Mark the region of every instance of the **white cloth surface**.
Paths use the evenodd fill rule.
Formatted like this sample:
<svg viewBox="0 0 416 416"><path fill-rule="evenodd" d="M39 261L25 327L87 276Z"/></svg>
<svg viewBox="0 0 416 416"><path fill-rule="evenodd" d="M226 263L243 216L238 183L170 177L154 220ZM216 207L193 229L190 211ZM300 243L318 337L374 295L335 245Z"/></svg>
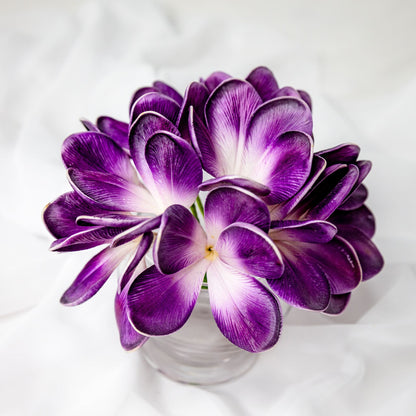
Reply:
<svg viewBox="0 0 416 416"><path fill-rule="evenodd" d="M147 1L143 0L109 1L0 1L1 86L0 91L1 258L0 289L0 415L239 415L416 415L416 314L414 309L416 288L416 193L416 142L414 134L416 83L416 4L412 1L272 1ZM375 240L385 258L386 266L380 275L360 286L343 316L330 318L316 313L295 310L290 313L277 346L260 356L255 368L238 380L211 388L177 384L150 369L138 352L125 353L120 346L112 308L116 281L112 278L93 299L73 309L60 306L59 299L91 253L58 254L47 251L51 240L40 218L44 205L69 189L60 157L60 147L66 135L82 130L77 118L85 117L94 120L102 113L126 120L129 99L134 90L159 78L183 90L188 82L219 69L243 78L258 64L272 68L281 85L289 85L309 91L313 99L314 127L317 150L347 141L361 145L361 157L373 160L373 170L366 181L370 190L368 204L376 215L378 228Z"/></svg>

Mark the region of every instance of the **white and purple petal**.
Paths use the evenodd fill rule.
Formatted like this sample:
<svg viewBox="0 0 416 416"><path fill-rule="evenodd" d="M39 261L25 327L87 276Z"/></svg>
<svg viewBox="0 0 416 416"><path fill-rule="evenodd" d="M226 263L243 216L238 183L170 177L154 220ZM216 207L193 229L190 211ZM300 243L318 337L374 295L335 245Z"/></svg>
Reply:
<svg viewBox="0 0 416 416"><path fill-rule="evenodd" d="M181 205L172 205L163 213L161 221L160 228L154 248L154 253L153 257L156 265L161 272L165 274L172 274L201 260L206 256L207 240L205 232L190 211Z"/></svg>
<svg viewBox="0 0 416 416"><path fill-rule="evenodd" d="M371 239L358 229L354 227L343 226L339 226L339 235L349 242L357 254L362 270L363 276L363 280L367 280L373 277L380 272L383 267L384 263L383 257L376 246L371 240Z"/></svg>
<svg viewBox="0 0 416 416"><path fill-rule="evenodd" d="M330 297L330 286L326 274L317 262L305 255L301 247L298 246L295 241L280 241L276 240L275 242L283 258L284 270L282 276L278 279L268 280L269 285L276 293L279 297L289 304L299 308L322 311L327 307ZM324 250L323 245L316 245Z"/></svg>
<svg viewBox="0 0 416 416"><path fill-rule="evenodd" d="M88 131L97 132L99 133L100 131L96 125L87 119L80 119L80 121L86 129Z"/></svg>
<svg viewBox="0 0 416 416"><path fill-rule="evenodd" d="M129 255L135 247L134 243L115 248L107 247L96 255L86 264L70 287L65 292L61 298L61 303L68 306L74 306L83 303L92 297L104 284L125 256Z"/></svg>
<svg viewBox="0 0 416 416"><path fill-rule="evenodd" d="M139 224L148 219L147 218L129 214L115 213L104 213L106 214L88 215L81 215L76 218L76 224L84 226L94 226L117 227L131 227Z"/></svg>
<svg viewBox="0 0 416 416"><path fill-rule="evenodd" d="M344 143L346 144L341 144L334 147L317 152L316 154L322 157L327 161L328 165L330 165L342 163L347 164L356 162L360 152L359 146L349 143Z"/></svg>
<svg viewBox="0 0 416 416"><path fill-rule="evenodd" d="M130 114L131 114L131 110L133 106L139 98L146 94L151 92L155 92L160 93L160 92L157 88L153 87L142 87L135 91L135 92L132 97L130 102L129 107Z"/></svg>
<svg viewBox="0 0 416 416"><path fill-rule="evenodd" d="M128 351L140 347L147 341L148 337L145 336L136 331L128 319L127 296L128 291L136 275L143 271L145 267L142 259L152 243L153 237L151 233L148 233L143 235L136 252L133 258L129 264L119 284L119 287L115 297L115 315L120 337L120 342L123 348Z"/></svg>
<svg viewBox="0 0 416 416"><path fill-rule="evenodd" d="M147 269L136 278L130 287L127 297L127 302L129 313L129 319L135 329L145 335L153 336L166 335L175 331L182 327L188 319L195 305L208 264L205 259L175 273L167 275L163 274L154 265Z"/></svg>
<svg viewBox="0 0 416 416"><path fill-rule="evenodd" d="M311 111L312 111L312 101L310 95L306 91L302 90L298 90L298 92L302 100L306 102Z"/></svg>
<svg viewBox="0 0 416 416"><path fill-rule="evenodd" d="M245 81L235 79L225 80L212 94L207 101L205 110L207 126L211 137L211 145L213 153L207 156L211 159L215 159L215 163L214 176L221 176L229 174L238 174L243 152L245 145L247 126L252 114L262 102L260 97L252 85ZM202 146L199 146L204 158L205 156Z"/></svg>
<svg viewBox="0 0 416 416"><path fill-rule="evenodd" d="M205 85L201 83L197 82L192 82L188 87L185 93L185 96L178 116L178 120L177 124L180 131L182 137L188 141L191 141L189 130L189 117L190 109L192 106L193 110L203 120L205 104L209 96L209 92Z"/></svg>
<svg viewBox="0 0 416 416"><path fill-rule="evenodd" d="M115 119L111 117L106 116L102 116L97 119L97 126L100 131L106 134L124 150L129 153L129 143L128 139L129 129L129 124Z"/></svg>
<svg viewBox="0 0 416 416"><path fill-rule="evenodd" d="M305 183L299 191L291 198L287 201L283 203L274 205L269 207L271 217L272 221L281 220L285 219L288 215L306 195L312 187L316 182L324 170L326 166L326 161L322 157L314 155L312 160L312 164L309 176Z"/></svg>
<svg viewBox="0 0 416 416"><path fill-rule="evenodd" d="M85 227L78 225L76 222L77 217L81 215L95 215L104 213L105 211L96 204L88 202L75 192L69 192L61 195L54 201L48 205L46 207L43 213L43 217L45 224L52 235L57 239L69 236L85 230Z"/></svg>
<svg viewBox="0 0 416 416"><path fill-rule="evenodd" d="M308 135L312 135L312 116L309 107L300 99L289 97L284 97L271 100L258 107L252 116L250 122L248 129L248 136L246 146L248 152L259 152L261 153L281 135L288 132L293 131L303 132Z"/></svg>
<svg viewBox="0 0 416 416"><path fill-rule="evenodd" d="M248 191L231 187L222 187L214 190L209 193L206 199L205 206L205 225L210 241L215 242L222 231L231 224L238 222L242 222L252 224L267 232L270 225L270 218L267 206L262 200Z"/></svg>
<svg viewBox="0 0 416 416"><path fill-rule="evenodd" d="M166 132L159 132L154 135L148 140L145 150L145 158L151 172L154 185L151 190L157 189L158 195L158 201L165 207L179 203L188 207L194 203L199 191L198 187L202 181L202 169L200 161L196 153L189 143L174 134ZM150 182L146 177L146 185Z"/></svg>
<svg viewBox="0 0 416 416"><path fill-rule="evenodd" d="M298 253L301 253L302 257L320 268L325 274L330 285L331 294L341 294L350 292L358 286L362 278L362 272L359 260L355 251L349 242L337 234L330 242L323 244L308 243L299 241L294 245Z"/></svg>
<svg viewBox="0 0 416 416"><path fill-rule="evenodd" d="M288 221L272 221L269 234L273 241L297 241L313 243L326 243L332 240L332 238L337 234L337 227L331 223L326 221L316 220L302 221L290 220Z"/></svg>
<svg viewBox="0 0 416 416"><path fill-rule="evenodd" d="M248 75L246 79L256 90L264 102L277 97L278 92L279 88L278 84L272 72L266 67L261 67L256 68Z"/></svg>
<svg viewBox="0 0 416 416"><path fill-rule="evenodd" d="M55 240L50 246L50 250L59 252L84 250L101 245L106 243L110 243L113 238L125 230L125 228L103 227L97 226L99 227L82 227L84 230L66 237Z"/></svg>
<svg viewBox="0 0 416 416"><path fill-rule="evenodd" d="M338 209L343 210L353 210L357 209L363 205L366 200L368 196L368 191L366 187L362 184L360 184L344 201L339 207Z"/></svg>
<svg viewBox="0 0 416 416"><path fill-rule="evenodd" d="M292 87L288 86L284 86L286 87L279 88L278 93L277 91L276 97L294 97L300 99L302 99L298 91Z"/></svg>
<svg viewBox="0 0 416 416"><path fill-rule="evenodd" d="M282 319L279 303L273 294L257 280L240 272L217 259L210 266L207 272L208 286L210 302L214 318L220 330L226 338L239 347L251 352L260 352L271 348L277 341L280 334Z"/></svg>
<svg viewBox="0 0 416 416"><path fill-rule="evenodd" d="M72 168L68 170L68 177L71 185L78 194L105 209L117 211L147 213L156 214L164 210L159 206L147 189L142 186L133 184L116 175L99 172L82 171Z"/></svg>
<svg viewBox="0 0 416 416"><path fill-rule="evenodd" d="M214 247L221 261L241 272L250 276L268 279L277 279L282 275L283 269L283 263L281 255L273 242L264 231L253 225L246 223L237 222L230 225L222 231Z"/></svg>
<svg viewBox="0 0 416 416"><path fill-rule="evenodd" d="M359 174L358 168L354 165L335 165L324 171L323 178L298 205L295 210L291 212L289 217L295 219L320 219L325 220L337 209L348 195L356 182Z"/></svg>
<svg viewBox="0 0 416 416"><path fill-rule="evenodd" d="M201 82L205 85L209 92L210 93L216 89L221 83L230 78L231 78L231 76L221 71L217 71L213 73L205 80L201 80Z"/></svg>
<svg viewBox="0 0 416 416"><path fill-rule="evenodd" d="M135 239L141 235L148 232L153 230L159 227L161 222L161 215L149 218L143 218L145 220L121 233L114 238L111 243L111 247L116 247L127 243L130 241Z"/></svg>
<svg viewBox="0 0 416 416"><path fill-rule="evenodd" d="M151 174L145 158L145 150L148 139L157 132L162 131L170 132L176 135L180 135L179 131L172 122L162 115L152 111L148 111L143 113L139 116L131 127L129 135L129 143L131 156L138 171L143 180L151 185L154 181L150 180L149 182L149 175L151 178Z"/></svg>
<svg viewBox="0 0 416 416"><path fill-rule="evenodd" d="M156 81L153 83L153 87L154 87L163 94L167 96L175 101L180 105L182 104L183 100L183 98L174 88L162 81Z"/></svg>
<svg viewBox="0 0 416 416"><path fill-rule="evenodd" d="M280 136L266 148L261 151L257 149L258 153L253 150L245 153L245 157L243 161L244 169L242 175L250 178L269 187L271 191L264 199L267 203L271 205L284 202L294 196L301 188L309 176L312 162L312 141L310 137L303 133L299 132L288 132Z"/></svg>
<svg viewBox="0 0 416 416"><path fill-rule="evenodd" d="M180 108L179 104L171 98L158 92L150 92L141 96L134 104L131 110L130 123L132 125L140 114L147 111L153 111L162 115L172 122L173 124L177 124L176 123Z"/></svg>
<svg viewBox="0 0 416 416"><path fill-rule="evenodd" d="M62 148L62 158L67 168L74 168L83 171L88 171L110 173L118 176L132 183L138 183L137 173L131 163L129 158L123 150L105 134L93 132L83 132L74 134L65 139Z"/></svg>
<svg viewBox="0 0 416 416"><path fill-rule="evenodd" d="M359 208L355 210L349 211L336 210L329 218L328 220L333 223L338 227L339 226L354 227L362 231L368 238L372 238L375 233L375 220L374 216L367 206L364 205Z"/></svg>
<svg viewBox="0 0 416 416"><path fill-rule="evenodd" d="M338 295L331 295L329 303L327 307L323 312L327 314L333 315L337 315L343 312L347 306L349 302L351 295L350 291L349 293L342 294Z"/></svg>
<svg viewBox="0 0 416 416"><path fill-rule="evenodd" d="M205 191L210 191L222 187L230 186L242 188L259 196L266 196L270 194L270 189L266 186L260 183L250 179L235 175L227 175L216 178L210 179L202 183L199 187L200 190Z"/></svg>

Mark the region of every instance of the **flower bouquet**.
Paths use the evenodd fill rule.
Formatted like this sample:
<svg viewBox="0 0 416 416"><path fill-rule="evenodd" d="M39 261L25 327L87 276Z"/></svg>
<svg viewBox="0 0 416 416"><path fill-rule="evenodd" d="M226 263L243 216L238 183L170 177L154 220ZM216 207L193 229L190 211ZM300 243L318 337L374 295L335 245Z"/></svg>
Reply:
<svg viewBox="0 0 416 416"><path fill-rule="evenodd" d="M347 305L352 292L361 282L377 275L384 262L372 240L375 230L374 217L365 204L367 189L362 183L372 167L370 161L358 160L360 148L353 144L342 144L333 148L315 152L310 97L306 92L289 87L280 88L271 70L258 66L243 81L218 71L188 86L183 97L175 89L160 81L136 91L131 99L128 123L107 116L99 117L95 124L83 119L86 131L69 136L63 143L62 156L72 190L60 196L44 210L44 222L55 239L51 251L75 251L104 246L85 266L61 298L63 305L76 306L94 296L122 262L125 266L119 278L115 301L115 314L122 345L127 351L142 346L149 338L171 334L185 325L193 310L201 290L208 290L210 307L219 331L234 345L251 353L270 349L278 340L283 322L279 299L294 307L338 315Z"/></svg>

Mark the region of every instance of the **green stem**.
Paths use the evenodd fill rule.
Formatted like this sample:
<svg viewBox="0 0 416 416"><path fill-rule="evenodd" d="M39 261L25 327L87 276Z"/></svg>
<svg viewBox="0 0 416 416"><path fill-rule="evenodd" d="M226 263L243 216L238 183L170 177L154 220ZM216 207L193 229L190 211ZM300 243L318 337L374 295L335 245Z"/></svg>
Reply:
<svg viewBox="0 0 416 416"><path fill-rule="evenodd" d="M191 211L193 215L197 220L199 223L199 220L195 205L194 203L190 208Z"/></svg>
<svg viewBox="0 0 416 416"><path fill-rule="evenodd" d="M204 215L204 208L200 198L199 195L198 195L196 199L196 202L199 209L202 215L203 217Z"/></svg>

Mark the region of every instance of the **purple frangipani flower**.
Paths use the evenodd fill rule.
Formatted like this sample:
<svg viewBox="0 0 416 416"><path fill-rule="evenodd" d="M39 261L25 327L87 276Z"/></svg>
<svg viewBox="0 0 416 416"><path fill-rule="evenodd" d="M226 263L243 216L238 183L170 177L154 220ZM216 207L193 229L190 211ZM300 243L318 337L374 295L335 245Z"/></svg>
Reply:
<svg viewBox="0 0 416 416"><path fill-rule="evenodd" d="M367 193L362 182L372 167L369 161L356 161L360 150L357 145L345 144L317 153L314 157L311 173L303 188L290 201L270 207L272 222L270 235L282 254L285 267L281 280L269 282L278 295L293 305L309 309L321 310L333 314L342 312L349 300L351 291L356 288L362 279L366 280L378 273L383 265L383 258L370 238L375 234L374 218L364 203Z"/></svg>
<svg viewBox="0 0 416 416"><path fill-rule="evenodd" d="M375 230L374 216L364 204L368 193L362 182L372 167L370 161L358 161L359 147L348 143L313 154L311 99L306 92L289 87L280 88L271 71L264 67L257 67L244 80L233 78L224 72L215 72L206 79L190 83L183 96L170 86L160 81L136 91L130 103L128 123L102 115L95 124L83 119L87 131L69 136L63 144L62 155L73 191L60 196L44 210L44 221L56 240L51 245L52 251L72 251L88 249L101 245L106 246L88 262L62 297L61 302L67 305L78 305L93 296L122 262L126 263L125 272L119 280L115 301L115 313L122 346L128 350L141 346L149 337L168 334L182 327L192 312L205 277L214 318L221 332L235 345L252 352L264 351L277 343L281 326L281 312L276 296L297 307L335 314L342 312L359 283L372 277L381 270L384 260L372 240ZM204 229L198 222L194 204L200 191L210 191L205 202ZM153 246L153 265L144 259L145 254ZM202 183L202 167L213 178Z"/></svg>
<svg viewBox="0 0 416 416"><path fill-rule="evenodd" d="M279 97L263 102L262 98L250 82L233 78L229 78L218 85L212 92L205 105L204 119L201 119L191 107L189 118L189 128L193 144L202 161L204 169L215 178L201 185L201 190L208 190L223 184L230 184L246 188L262 196L270 204L280 203L292 197L303 185L309 174L312 157L312 119L309 107L303 100L290 96Z"/></svg>
<svg viewBox="0 0 416 416"><path fill-rule="evenodd" d="M132 156L134 164L126 153L108 136L99 132L90 131L69 136L63 144L62 155L65 164L68 169L68 176L74 191L63 195L47 207L44 212L44 220L49 230L57 239L51 246L52 251L70 251L87 249L104 244L108 245L89 261L62 297L61 302L67 305L76 305L86 301L97 292L126 257L133 256L132 264L127 268L130 276L152 243L147 233L159 226L162 212L172 204L180 203L189 207L194 203L198 193L198 186L202 180L202 171L199 159L190 145L178 136L172 133L160 131L147 137L135 134L130 141L131 147L129 152ZM116 314L123 346L129 348L137 343L132 341L134 333L125 315L125 298L129 285L129 277L121 278L119 290L116 299ZM138 172L142 173L143 183L139 178Z"/></svg>
<svg viewBox="0 0 416 416"><path fill-rule="evenodd" d="M248 351L257 352L270 348L276 343L280 332L281 320L280 308L276 297L256 278L279 279L283 270L280 254L267 234L270 218L266 205L255 195L229 186L212 191L207 197L205 208L205 231L187 209L180 205L170 206L163 215L159 233L154 248L155 265L142 272L131 285L127 298L131 322L140 333L151 336L168 334L182 327L190 315L198 297L205 274L207 278L210 302L214 318L220 330L231 342Z"/></svg>

